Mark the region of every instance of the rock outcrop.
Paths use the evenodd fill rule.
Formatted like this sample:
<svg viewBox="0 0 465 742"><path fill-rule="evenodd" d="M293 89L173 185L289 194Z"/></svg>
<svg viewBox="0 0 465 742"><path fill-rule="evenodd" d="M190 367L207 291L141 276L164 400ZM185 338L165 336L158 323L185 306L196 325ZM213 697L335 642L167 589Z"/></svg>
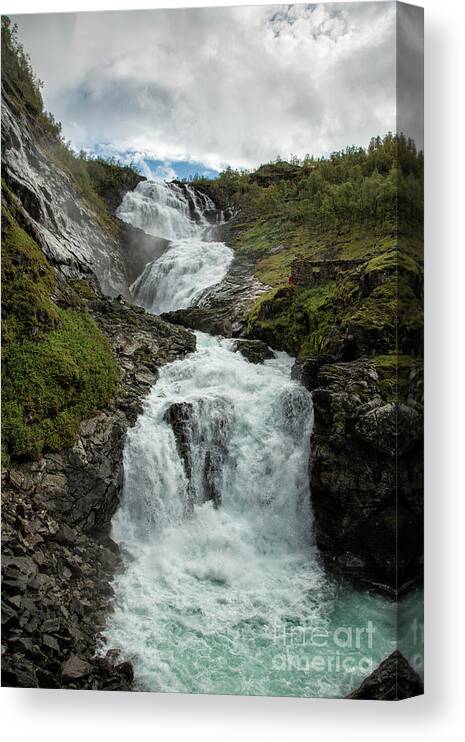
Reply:
<svg viewBox="0 0 465 742"><path fill-rule="evenodd" d="M408 393L404 403L387 399L375 364L367 359L345 363L321 364L322 358L309 360L296 368L313 397L314 417L310 468L311 492L316 540L327 567L362 583L394 594L421 577L422 529L422 411ZM411 383L415 384L415 371L410 371Z"/></svg>
<svg viewBox="0 0 465 742"><path fill-rule="evenodd" d="M251 340L239 339L241 340L236 340L233 346L233 350L240 353L250 362L256 364L261 364L266 360L275 358L275 354L264 342L257 340Z"/></svg>
<svg viewBox="0 0 465 742"><path fill-rule="evenodd" d="M192 476L192 459L190 441L190 432L192 421L193 405L188 402L179 402L171 405L165 414L165 420L171 427L173 431L176 443L178 453L182 461L187 479L190 481Z"/></svg>
<svg viewBox="0 0 465 742"><path fill-rule="evenodd" d="M410 665L400 652L396 650L377 667L362 683L359 687L346 698L362 700L380 700L393 701L402 700L424 694L423 683L419 675L412 669Z"/></svg>
<svg viewBox="0 0 465 742"><path fill-rule="evenodd" d="M119 235L119 242L124 263L128 286L130 286L143 271L147 263L151 262L159 258L166 250L169 244L168 240L150 235L146 233L142 230L118 219L117 220Z"/></svg>
<svg viewBox="0 0 465 742"><path fill-rule="evenodd" d="M223 400L212 400L204 399L195 403L185 402L173 403L165 413L165 421L172 427L178 453L183 463L188 485L187 492L186 512L192 513L194 505L211 500L217 508L221 503L222 477L223 467L228 451L228 441L231 434L230 413L229 404Z"/></svg>
<svg viewBox="0 0 465 742"><path fill-rule="evenodd" d="M130 689L132 681L132 669L129 663L121 663L113 650L96 658L99 631L103 628L112 595L110 581L121 562L117 546L109 538L110 521L118 505L123 479L123 451L127 427L134 423L143 406L143 399L156 380L158 367L195 350L195 336L183 329L172 326L129 305L122 299L111 301L103 298L88 302L88 306L110 343L121 370L119 394L113 403L80 426L78 438L72 448L44 456L37 461L14 465L3 473L2 564L3 586L2 633L2 681L4 685L32 687L57 687L107 689Z"/></svg>

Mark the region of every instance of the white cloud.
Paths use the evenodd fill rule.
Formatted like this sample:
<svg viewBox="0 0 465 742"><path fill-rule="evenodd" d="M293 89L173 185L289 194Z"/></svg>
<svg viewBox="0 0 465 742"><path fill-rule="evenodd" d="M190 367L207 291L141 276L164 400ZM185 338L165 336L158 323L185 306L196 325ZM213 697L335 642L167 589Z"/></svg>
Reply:
<svg viewBox="0 0 465 742"><path fill-rule="evenodd" d="M110 145L115 150L140 152L143 159L198 161L216 170L225 164L250 167L279 156L325 153L349 144L366 144L371 136L395 128L395 3L344 3L319 5L271 6L17 16L21 37L41 78L45 80L44 94L47 106L63 122L64 132L76 147L93 148L97 145Z"/></svg>

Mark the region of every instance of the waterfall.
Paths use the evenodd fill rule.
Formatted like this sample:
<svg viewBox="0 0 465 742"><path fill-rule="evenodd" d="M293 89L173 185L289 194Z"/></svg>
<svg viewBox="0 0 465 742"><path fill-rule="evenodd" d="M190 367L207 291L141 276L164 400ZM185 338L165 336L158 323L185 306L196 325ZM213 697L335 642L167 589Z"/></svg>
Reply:
<svg viewBox="0 0 465 742"><path fill-rule="evenodd" d="M159 378L146 401L143 413L128 433L124 456L124 489L121 503L113 521L113 538L124 547L125 570L114 579L114 608L105 631L106 646L116 647L134 666L137 689L186 692L343 697L390 651L395 635L395 603L390 610L382 598L341 588L324 574L313 539L308 470L313 419L311 394L291 378L292 359L282 351L262 365L254 365L234 350L233 341L198 333L196 353L161 368ZM148 266L132 287L137 300L153 312L192 304L201 283L211 285L227 272L232 253L223 243L208 242L208 200L179 186L144 182L124 198L118 215L154 234L169 236L173 244L161 258ZM365 631L370 620L377 631L374 645L340 643L336 637L341 628Z"/></svg>
<svg viewBox="0 0 465 742"><path fill-rule="evenodd" d="M129 435L125 461L125 490L124 507L119 511L123 526L118 535L123 538L130 523L135 541L152 539L154 534L182 523L187 513L192 513L194 506L213 505L239 517L263 532L263 548L268 549L268 542L293 543L310 540L311 527L308 500L308 464L311 418L311 398L305 388L290 380L291 359L284 354L263 366L251 364L231 349L233 341L216 339L198 332L196 354L161 369L160 378L148 400L144 414Z"/></svg>
<svg viewBox="0 0 465 742"><path fill-rule="evenodd" d="M232 349L232 341L197 333L197 351L185 359L163 367L137 424L129 431L125 454L124 498L113 522L113 537L132 557L115 581L115 606L106 634L107 643L133 662L139 689L188 692L318 696L344 696L372 669L372 665L357 665L364 657L363 647L341 649L333 643L323 649L294 645L292 636L301 632L331 635L341 623L364 627L368 619L385 625L390 615L382 598L340 594L336 602L336 587L323 573L312 538L312 522L308 491L308 467L312 412L311 395L289 377L292 359L283 353L262 365L251 364ZM366 660L373 663L389 652L389 643L380 637ZM315 652L328 665L314 673L307 668ZM352 663L348 670L337 671L329 664L341 655ZM394 606L386 635L395 638Z"/></svg>
<svg viewBox="0 0 465 742"><path fill-rule="evenodd" d="M233 257L232 251L223 243L210 240L212 229L211 219L218 217L214 204L208 196L197 191L192 186L158 181L145 181L138 184L135 190L126 194L117 212L118 217L150 234L170 240L170 247L160 258L148 264L130 288L135 303L156 314L192 305L205 289L220 282L225 275Z"/></svg>

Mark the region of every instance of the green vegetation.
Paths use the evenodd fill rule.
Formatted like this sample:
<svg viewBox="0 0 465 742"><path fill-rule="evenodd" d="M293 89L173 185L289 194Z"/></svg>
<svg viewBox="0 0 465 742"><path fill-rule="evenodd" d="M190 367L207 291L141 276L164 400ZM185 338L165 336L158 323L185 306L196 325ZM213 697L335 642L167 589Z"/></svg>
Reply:
<svg viewBox="0 0 465 742"><path fill-rule="evenodd" d="M3 447L9 455L16 458L36 456L46 451L56 451L73 444L80 422L108 402L115 393L118 377L118 371L107 342L88 313L72 309L60 310L60 324L58 329L48 332L41 341L27 340L9 345L4 352L3 369Z"/></svg>
<svg viewBox="0 0 465 742"><path fill-rule="evenodd" d="M1 17L1 52L2 82L6 84L9 91L14 94L22 110L38 121L44 132L48 135L59 137L61 133L61 125L55 121L53 115L44 112L41 90L43 84L37 77L32 68L29 56L25 52L23 47L17 39L17 25L12 23L6 15Z"/></svg>
<svg viewBox="0 0 465 742"><path fill-rule="evenodd" d="M18 224L11 213L4 206L2 216L2 284L3 288L2 409L3 430L2 451L5 459L33 457L45 452L58 450L73 443L80 422L110 400L117 388L118 372L108 343L83 305L81 297L66 286L68 307L58 306L64 295L53 270L35 242Z"/></svg>
<svg viewBox="0 0 465 742"><path fill-rule="evenodd" d="M59 325L59 309L50 297L56 285L55 274L34 240L22 230L4 206L2 212L2 334L3 342L10 343L23 339L38 339ZM7 194L3 184L3 197Z"/></svg>
<svg viewBox="0 0 465 742"><path fill-rule="evenodd" d="M333 319L331 308L331 302L335 294L336 285L333 281L323 285L299 290L286 285L278 286L260 296L249 315L248 322L248 330L250 335L266 342L276 348L287 350L294 354L307 355L320 353L323 348L324 339L330 332Z"/></svg>
<svg viewBox="0 0 465 742"><path fill-rule="evenodd" d="M392 355L375 356L371 359L378 373L381 388L385 401L390 402L405 399L408 393L410 378L410 372L415 366L415 360L412 356L392 354Z"/></svg>
<svg viewBox="0 0 465 742"><path fill-rule="evenodd" d="M237 252L254 258L256 276L272 290L259 297L248 318L248 333L277 347L302 355L330 352L340 357L388 353L398 347L406 352L417 352L421 344L422 324L422 285L423 153L417 151L413 140L389 133L384 137L373 138L367 149L349 147L326 158L293 158L290 163L278 161L264 165L254 172L227 170L212 182L197 177L195 184L205 190L223 208L232 207L242 222L237 224L233 242ZM321 261L361 261L361 265L341 270L334 283L328 284L327 279L308 287L288 287L287 282L295 257Z"/></svg>
<svg viewBox="0 0 465 742"><path fill-rule="evenodd" d="M214 181L196 177L195 184L208 191L221 207L234 206L240 210L246 221L263 219L279 233L280 226L303 225L311 230L325 231L359 225L396 228L400 216L418 222L422 220L422 205L423 153L417 153L414 142L401 135L388 134L382 139L378 137L372 139L367 150L359 147L347 147L344 151L332 153L330 157L317 159L307 156L301 161L294 157L292 163L277 162L262 166L256 172L226 170Z"/></svg>
<svg viewBox="0 0 465 742"><path fill-rule="evenodd" d="M96 298L92 286L85 280L66 283L58 278L33 236L23 229L20 209L7 184L2 181L2 461L35 457L45 452L56 451L73 444L80 422L110 401L117 388L119 373L109 345L85 307L85 299ZM141 178L132 168L75 155L61 137L61 126L44 110L39 81L33 73L29 59L16 37L16 28L6 17L2 17L2 79L8 94L33 126L38 142L71 176L78 192L97 219L109 229L117 228L103 200L105 189L130 177Z"/></svg>
<svg viewBox="0 0 465 742"><path fill-rule="evenodd" d="M77 154L71 149L71 145L60 138L47 143L48 154L53 161L70 175L77 190L84 202L92 211L101 227L115 238L118 232L118 225L112 215L121 201L122 193L132 189L143 179L133 165L125 165L113 158L106 160L100 157L88 156L83 150Z"/></svg>

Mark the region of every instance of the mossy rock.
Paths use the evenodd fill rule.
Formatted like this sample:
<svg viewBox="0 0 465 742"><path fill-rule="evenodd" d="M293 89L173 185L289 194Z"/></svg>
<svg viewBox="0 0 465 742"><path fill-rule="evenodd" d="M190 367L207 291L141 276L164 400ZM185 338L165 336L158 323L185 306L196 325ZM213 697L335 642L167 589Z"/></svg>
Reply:
<svg viewBox="0 0 465 742"><path fill-rule="evenodd" d="M305 355L322 352L325 342L325 337L330 334L334 320L331 309L331 303L335 290L335 282L330 282L323 285L306 289L288 286L279 286L265 293L257 301L248 316L248 335L263 341L275 348L285 350L290 353Z"/></svg>
<svg viewBox="0 0 465 742"><path fill-rule="evenodd" d="M383 395L383 399L387 402L405 402L408 394L410 382L410 375L415 366L415 358L408 355L399 355L394 353L392 354L375 356L370 359L377 371L379 378L379 382Z"/></svg>
<svg viewBox="0 0 465 742"><path fill-rule="evenodd" d="M37 337L57 327L60 321L58 309L50 297L56 285L56 275L35 241L21 228L8 210L3 206L2 211L2 311L3 323L2 332L3 342L11 342L16 338Z"/></svg>
<svg viewBox="0 0 465 742"><path fill-rule="evenodd" d="M92 415L97 409L108 403L116 391L119 373L108 343L89 314L78 310L59 310L60 328L51 331L40 341L27 339L20 343L14 342L4 348L2 369L3 409L3 445L9 456L16 458L34 457L48 451L56 451L73 444L80 421Z"/></svg>
<svg viewBox="0 0 465 742"><path fill-rule="evenodd" d="M109 402L117 388L119 372L108 343L85 307L79 294L91 295L85 281L61 286L53 269L32 237L21 228L10 210L4 206L2 213L2 287L3 291L2 406L2 453L5 464L11 459L25 459L72 445L81 421Z"/></svg>

